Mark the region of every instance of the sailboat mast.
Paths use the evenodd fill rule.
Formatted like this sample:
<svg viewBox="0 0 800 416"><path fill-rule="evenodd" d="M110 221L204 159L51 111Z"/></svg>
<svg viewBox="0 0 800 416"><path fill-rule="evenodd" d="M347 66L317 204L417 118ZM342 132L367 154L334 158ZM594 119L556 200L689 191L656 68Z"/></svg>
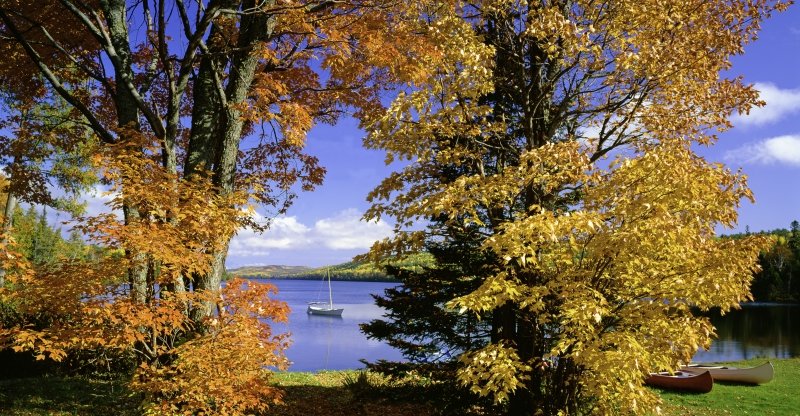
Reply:
<svg viewBox="0 0 800 416"><path fill-rule="evenodd" d="M330 309L333 309L332 295L331 280L330 276L329 269L326 270L327 273L329 290L329 297Z"/></svg>

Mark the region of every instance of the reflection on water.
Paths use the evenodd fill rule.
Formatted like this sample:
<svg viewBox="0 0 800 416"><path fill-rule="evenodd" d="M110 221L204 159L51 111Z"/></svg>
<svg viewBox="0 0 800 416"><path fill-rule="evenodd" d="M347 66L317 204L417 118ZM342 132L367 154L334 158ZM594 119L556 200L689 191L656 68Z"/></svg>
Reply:
<svg viewBox="0 0 800 416"><path fill-rule="evenodd" d="M779 358L800 357L800 305L784 305L757 303L743 305L741 310L732 311L724 316L715 315L711 316L711 321L717 329L718 338L713 342L709 351L702 350L698 351L693 360L697 362L729 361L753 358Z"/></svg>
<svg viewBox="0 0 800 416"><path fill-rule="evenodd" d="M269 280L280 289L277 298L288 303L291 309L288 324L274 325L275 333L291 332L292 344L287 351L288 358L293 362L290 369L296 371L307 371L348 369L364 367L358 360L375 361L379 359L401 360L403 356L398 351L382 342L367 339L359 330L359 324L381 317L384 311L375 305L370 294L382 294L384 289L397 284L391 283L353 282L332 281L334 306L345 308L341 317L309 315L306 311L308 301L327 301L327 284L320 281L294 280ZM740 310L732 311L724 316L715 315L710 318L717 330L718 338L713 342L709 351L700 350L694 357L695 362L729 361L753 358L777 358L800 357L800 305L746 304Z"/></svg>
<svg viewBox="0 0 800 416"><path fill-rule="evenodd" d="M312 301L328 301L327 285L319 281L297 280L260 280L259 281L270 283L278 287L277 298L288 303L291 310L288 324L279 324L272 326L275 333L290 332L292 343L286 353L292 364L290 370L301 371L333 370L359 368L363 367L359 360L375 361L379 359L399 360L403 357L397 350L379 341L369 340L361 333L358 324L382 317L384 311L375 305L370 294L382 294L384 289L397 285L392 283L358 282L332 281L334 305L345 309L341 317L311 315L307 314L307 302Z"/></svg>

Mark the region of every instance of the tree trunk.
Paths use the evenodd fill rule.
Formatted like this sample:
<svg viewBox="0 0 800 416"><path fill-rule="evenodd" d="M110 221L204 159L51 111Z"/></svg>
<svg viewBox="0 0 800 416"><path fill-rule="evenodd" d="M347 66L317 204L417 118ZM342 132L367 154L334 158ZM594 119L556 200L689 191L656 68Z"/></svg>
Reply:
<svg viewBox="0 0 800 416"><path fill-rule="evenodd" d="M128 271L128 278L131 294L131 299L136 303L145 303L147 300L148 287L147 283L148 269L145 254L135 252L129 249L125 249L126 256L131 262ZM123 209L125 224L131 225L140 220L140 214L131 204L124 204Z"/></svg>
<svg viewBox="0 0 800 416"><path fill-rule="evenodd" d="M518 308L513 308L509 313L516 314L516 332L515 336L516 348L520 361L524 363L532 363L534 345L534 328L530 321L535 318L525 311ZM535 384L536 378L528 374L531 378L527 381L523 383L524 388L519 388L511 395L509 405L509 415L532 415L536 405L536 399L540 390L540 385Z"/></svg>
<svg viewBox="0 0 800 416"><path fill-rule="evenodd" d="M8 240L7 238L11 230L13 223L13 214L18 200L11 190L9 185L7 192L7 194L2 227L2 243L6 244ZM0 287L5 286L5 280L6 270L0 265Z"/></svg>
<svg viewBox="0 0 800 416"><path fill-rule="evenodd" d="M235 174L240 141L245 121L236 105L246 101L260 58L254 53L260 45L270 37L276 24L274 16L258 12L242 15L237 51L232 60L227 85L225 90L227 105L223 112L224 116L222 120L224 125L220 126L214 163L214 172L213 181L221 195L230 195L235 187ZM213 253L214 261L211 272L196 281L198 290L219 291L221 283L229 240L224 242L222 249ZM207 302L194 315L199 318L201 314L207 315L212 312L214 305ZM241 6L245 9L257 8L256 0L245 0ZM263 6L274 5L274 1L259 3Z"/></svg>
<svg viewBox="0 0 800 416"><path fill-rule="evenodd" d="M133 94L126 86L124 80L133 78L126 11L126 5L124 0L100 0L109 30L111 42L118 59L114 66L117 90L114 96L114 103L116 108L118 126L122 128L129 128L139 131L141 127L139 121L139 111ZM126 249L126 254L132 263L128 273L132 301L143 304L147 299L147 279L148 273L145 255ZM129 225L141 219L138 208L123 202L123 209L125 224ZM123 199L126 186L123 182Z"/></svg>
<svg viewBox="0 0 800 416"><path fill-rule="evenodd" d="M197 76L195 80L193 89L194 103L192 110L191 139L188 146L184 170L184 176L188 178L197 173L200 168L212 169L216 154L220 124L226 124L224 120L218 120L224 113L224 109L221 104L220 92L216 84L214 73L216 67L212 61L213 57L208 55L214 52L212 50L202 57ZM212 36L216 31L216 25L212 29Z"/></svg>

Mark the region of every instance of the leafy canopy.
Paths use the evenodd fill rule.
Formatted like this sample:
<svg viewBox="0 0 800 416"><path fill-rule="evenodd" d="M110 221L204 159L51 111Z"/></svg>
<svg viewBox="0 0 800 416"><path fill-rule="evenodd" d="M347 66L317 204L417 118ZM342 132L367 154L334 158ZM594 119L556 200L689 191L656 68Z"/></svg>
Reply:
<svg viewBox="0 0 800 416"><path fill-rule="evenodd" d="M427 57L384 114L371 120L366 146L387 151L387 160L406 159L409 165L385 179L371 194L370 220L386 216L396 219L397 237L374 245L373 258L418 251L428 242L445 237L432 230L407 230L417 220L444 217L453 228L480 227L479 241L493 271L474 292L451 300L447 307L492 321L491 344L462 355L461 381L477 393L507 404L510 414L606 413L638 413L655 408L659 400L641 385L645 375L687 362L699 346L708 346L714 331L706 319L693 317L689 307L730 309L749 297L748 285L762 239L720 240L713 237L716 226L733 226L741 198L752 198L743 176L695 155L693 146L714 144L732 112L745 112L759 103L756 91L739 78L727 79L719 75L756 35L761 20L787 4L771 1L561 1L533 2L500 0L467 3L458 1L423 3L417 28L429 44Z"/></svg>

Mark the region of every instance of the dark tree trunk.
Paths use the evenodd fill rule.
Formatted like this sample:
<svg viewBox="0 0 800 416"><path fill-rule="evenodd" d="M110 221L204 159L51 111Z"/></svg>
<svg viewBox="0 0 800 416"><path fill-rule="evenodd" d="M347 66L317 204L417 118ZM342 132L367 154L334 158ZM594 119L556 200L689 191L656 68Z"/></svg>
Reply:
<svg viewBox="0 0 800 416"><path fill-rule="evenodd" d="M257 48L271 36L275 25L275 17L264 13L255 13L242 15L236 53L232 57L225 93L226 107L220 112L223 116L215 121L209 110L215 108L214 93L205 96L212 99L201 104L204 117L193 124L193 141L196 126L199 141L194 150L189 152L192 158L191 164L194 168L210 160L212 150L203 143L216 144L213 154L213 181L221 195L230 195L235 187L235 174L240 141L246 120L235 105L246 101L258 66L259 58L256 53ZM228 240L222 248L213 254L214 259L211 271L207 275L201 276L195 282L197 290L218 291L224 274ZM198 87L200 91L209 92L216 87L213 71L197 78L204 83ZM214 305L208 303L200 306L192 315L198 318L212 313ZM246 0L242 2L242 9L252 9L258 6L268 6L275 1L258 3L254 0ZM205 67L206 72L218 70L209 59ZM208 136L214 138L215 142L206 142Z"/></svg>
<svg viewBox="0 0 800 416"><path fill-rule="evenodd" d="M139 112L134 95L126 86L126 80L133 80L133 73L131 67L131 56L126 15L126 5L124 0L102 0L101 4L107 23L111 41L116 57L114 65L117 92L113 96L117 114L118 127L139 131L141 127L139 121ZM126 250L126 254L132 264L128 272L129 283L131 287L131 296L134 302L143 303L147 301L147 278L148 274L146 258L144 254ZM126 225L139 221L141 217L138 207L132 206L125 201L123 206L124 218ZM125 186L123 178L123 198L125 198Z"/></svg>

